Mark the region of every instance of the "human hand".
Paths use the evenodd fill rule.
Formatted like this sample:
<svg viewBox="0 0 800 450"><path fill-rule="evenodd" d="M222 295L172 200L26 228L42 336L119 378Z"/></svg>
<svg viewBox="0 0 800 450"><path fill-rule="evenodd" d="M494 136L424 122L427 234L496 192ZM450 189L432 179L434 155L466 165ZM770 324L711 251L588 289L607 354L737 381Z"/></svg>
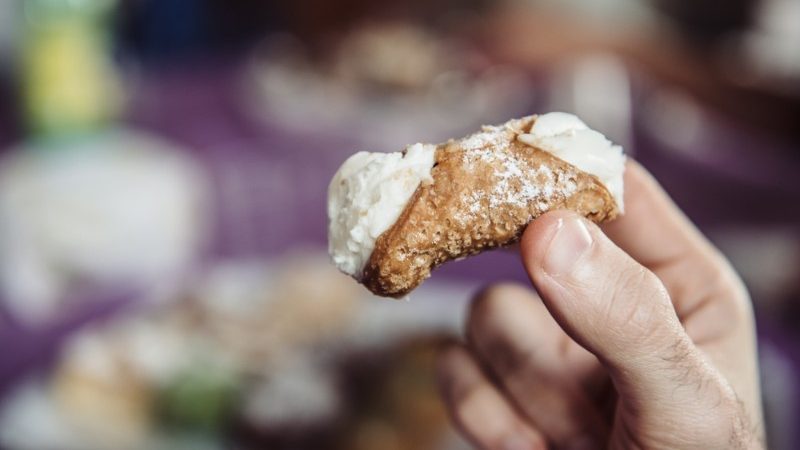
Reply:
<svg viewBox="0 0 800 450"><path fill-rule="evenodd" d="M752 310L746 290L727 262L693 227L644 169L631 162L626 173L626 214L601 228L567 210L549 213L535 220L525 231L520 246L523 264L542 300L526 288L503 284L486 289L475 298L466 327L467 345L449 344L440 355L438 375L443 396L454 423L473 444L488 449L591 448L762 448L763 430Z"/></svg>

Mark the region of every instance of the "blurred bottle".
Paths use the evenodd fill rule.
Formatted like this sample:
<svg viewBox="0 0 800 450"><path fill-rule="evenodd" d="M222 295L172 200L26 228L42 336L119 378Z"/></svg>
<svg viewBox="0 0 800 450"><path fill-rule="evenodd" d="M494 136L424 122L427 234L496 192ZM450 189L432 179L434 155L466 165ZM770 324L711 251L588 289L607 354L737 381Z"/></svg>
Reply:
<svg viewBox="0 0 800 450"><path fill-rule="evenodd" d="M110 15L117 0L21 0L23 18L22 77L24 115L29 131L38 136L50 136L79 133L98 129L116 117L121 108L121 88L110 58L108 29Z"/></svg>

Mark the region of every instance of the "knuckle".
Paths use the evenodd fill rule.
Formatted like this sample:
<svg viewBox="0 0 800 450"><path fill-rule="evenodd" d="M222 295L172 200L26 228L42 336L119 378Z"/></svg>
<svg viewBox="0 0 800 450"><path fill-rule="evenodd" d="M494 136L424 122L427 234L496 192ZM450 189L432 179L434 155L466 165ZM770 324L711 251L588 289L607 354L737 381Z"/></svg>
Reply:
<svg viewBox="0 0 800 450"><path fill-rule="evenodd" d="M652 331L653 324L664 319L665 313L669 312L670 302L665 288L657 276L638 264L617 272L617 277L612 277L610 281L611 285L607 290L609 296L605 318L610 325L625 330L627 335L637 338L642 337L639 333L648 333Z"/></svg>
<svg viewBox="0 0 800 450"><path fill-rule="evenodd" d="M720 260L715 266L714 274L712 278L712 291L716 297L728 305L734 314L734 318L738 324L752 320L752 306L749 295L745 286L728 261L719 255Z"/></svg>
<svg viewBox="0 0 800 450"><path fill-rule="evenodd" d="M701 270L697 270L700 285L697 291L702 292L701 297L707 299L713 299L723 305L727 311L727 318L732 326L740 326L751 321L753 315L751 301L746 288L741 280L726 258L715 249L712 254L706 257L706 262Z"/></svg>
<svg viewBox="0 0 800 450"><path fill-rule="evenodd" d="M611 330L618 344L631 350L636 349L645 352L664 352L664 346L675 346L681 335L679 322L668 293L660 279L652 272L637 264L628 270L620 271L613 281L613 287L606 291L613 297L608 300L604 326Z"/></svg>
<svg viewBox="0 0 800 450"><path fill-rule="evenodd" d="M753 307L748 296L732 296L730 297L725 297L729 300L731 315L731 323L738 327L748 324L748 325L752 323L754 319Z"/></svg>
<svg viewBox="0 0 800 450"><path fill-rule="evenodd" d="M486 404L491 400L490 397L491 393L489 389L483 386L474 386L469 389L464 391L460 397L452 399L450 406L451 412L455 420L463 426L469 428L474 424L476 415L481 415L486 408Z"/></svg>
<svg viewBox="0 0 800 450"><path fill-rule="evenodd" d="M704 266L704 270L700 271L704 280L709 290L729 295L746 295L744 291L744 287L728 261L722 254L715 250L706 259Z"/></svg>

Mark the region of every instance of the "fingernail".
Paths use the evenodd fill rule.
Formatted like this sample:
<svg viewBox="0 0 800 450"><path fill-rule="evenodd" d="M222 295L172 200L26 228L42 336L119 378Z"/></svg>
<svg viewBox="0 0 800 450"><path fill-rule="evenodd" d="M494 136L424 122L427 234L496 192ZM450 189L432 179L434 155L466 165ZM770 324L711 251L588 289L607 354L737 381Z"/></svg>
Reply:
<svg viewBox="0 0 800 450"><path fill-rule="evenodd" d="M502 443L502 450L533 450L537 449L542 448L542 446L521 435L516 435L506 438Z"/></svg>
<svg viewBox="0 0 800 450"><path fill-rule="evenodd" d="M545 255L543 266L544 271L550 275L556 276L570 273L579 259L588 251L592 244L592 237L584 222L579 217L571 217L559 219L556 232L550 243Z"/></svg>
<svg viewBox="0 0 800 450"><path fill-rule="evenodd" d="M578 436L568 441L564 448L568 450L591 450L596 449L602 447L596 443L595 440L588 436Z"/></svg>

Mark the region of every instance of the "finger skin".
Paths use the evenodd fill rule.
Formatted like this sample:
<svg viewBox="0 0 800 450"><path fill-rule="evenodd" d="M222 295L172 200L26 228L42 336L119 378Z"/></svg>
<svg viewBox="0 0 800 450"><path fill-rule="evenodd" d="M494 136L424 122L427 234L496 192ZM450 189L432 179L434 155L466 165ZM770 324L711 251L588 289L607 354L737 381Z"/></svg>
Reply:
<svg viewBox="0 0 800 450"><path fill-rule="evenodd" d="M650 174L640 165L629 158L625 174L625 215L603 225L602 229L610 239L633 258L656 274L668 291L680 321L693 342L703 350L734 387L752 415L754 423L760 423L762 417L757 365L754 316L751 301L743 284L729 263L683 214Z"/></svg>
<svg viewBox="0 0 800 450"><path fill-rule="evenodd" d="M502 286L484 291L475 302L468 323L469 347L451 346L440 358L439 379L449 412L463 433L481 448L542 447L547 439L557 448L573 445L566 435L580 436L595 423L575 411L605 411L604 420L613 425L608 441L591 433L581 443L613 448L760 448L761 423L752 314L746 292L726 261L687 220L644 169L631 162L626 175L627 214L602 229L571 213L562 211L545 214L530 225L521 239L520 250L525 268L545 303L538 303L527 291ZM612 378L616 402L609 402L615 413L591 404L575 392L586 391L586 380L603 379L603 371Z"/></svg>
<svg viewBox="0 0 800 450"><path fill-rule="evenodd" d="M677 436L702 436L712 439L726 439L723 435L733 435L742 426L733 420L738 414L738 399L732 387L691 341L682 328L666 290L655 275L630 257L606 237L597 226L571 212L559 211L547 214L533 223L524 234L521 244L521 252L526 269L548 309L562 328L575 340L597 356L610 373L620 397L620 410L624 423L635 423L645 430L664 430L664 417L671 418L670 426ZM724 413L709 416L709 412L721 407Z"/></svg>
<svg viewBox="0 0 800 450"><path fill-rule="evenodd" d="M746 290L728 263L678 208L654 179L641 165L629 159L625 170L625 213L615 220L602 225L602 230L613 242L634 259L658 275L672 297L678 316L683 318L710 296L726 297L737 303L733 308L745 308L745 313L751 315Z"/></svg>
<svg viewBox="0 0 800 450"><path fill-rule="evenodd" d="M651 349L643 348L641 344L649 342L650 332L677 333L680 326L667 294L660 282L654 275L629 257L601 234L596 227L569 211L556 211L543 216L530 225L521 240L521 254L525 268L548 309L566 332L591 351L613 362L618 355L613 351L604 352L609 345L609 350L626 348L627 353L639 351L644 357ZM573 231L577 238L573 240L570 235ZM563 257L561 253L572 253Z"/></svg>
<svg viewBox="0 0 800 450"><path fill-rule="evenodd" d="M467 349L460 344L450 343L443 348L439 356L437 367L437 376L440 391L451 419L465 436L475 445L482 449L515 450L543 450L547 448L545 441L541 433L521 418L503 396L487 378Z"/></svg>
<svg viewBox="0 0 800 450"><path fill-rule="evenodd" d="M569 211L556 211L548 214L535 221L522 236L521 251L524 266L551 314L570 336L594 354L608 366L642 381L648 378L652 364L666 354L671 347L690 344L671 305L669 296L656 276L632 259L605 237L596 226Z"/></svg>
<svg viewBox="0 0 800 450"><path fill-rule="evenodd" d="M587 385L599 384L596 376L599 365L596 358L569 338L557 325L541 302L529 289L511 284L500 284L484 290L474 300L467 326L469 342L475 354L522 413L558 448L567 447L576 439L598 442L605 441L608 433L607 424L603 422L599 411L587 394Z"/></svg>

